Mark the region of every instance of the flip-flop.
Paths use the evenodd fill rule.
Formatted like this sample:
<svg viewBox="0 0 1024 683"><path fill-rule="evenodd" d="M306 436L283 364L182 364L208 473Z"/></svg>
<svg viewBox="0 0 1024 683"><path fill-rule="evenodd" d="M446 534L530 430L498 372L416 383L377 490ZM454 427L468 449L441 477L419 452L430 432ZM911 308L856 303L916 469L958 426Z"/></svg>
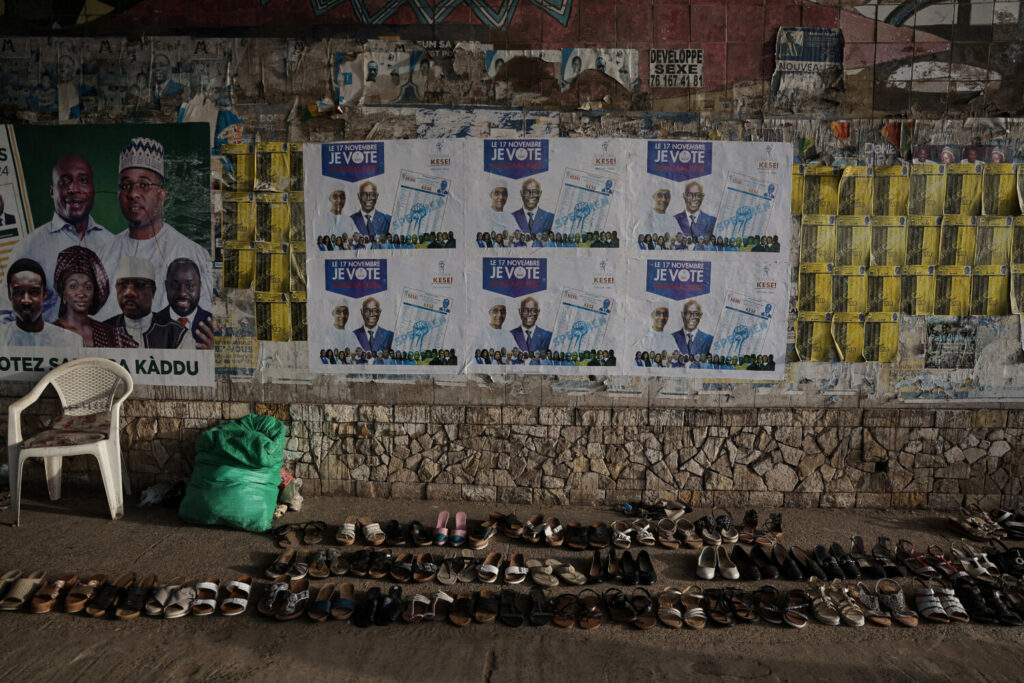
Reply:
<svg viewBox="0 0 1024 683"><path fill-rule="evenodd" d="M315 622L325 622L329 615L331 610L331 602L335 588L332 584L325 584L320 587L313 603L307 610L307 616Z"/></svg>
<svg viewBox="0 0 1024 683"><path fill-rule="evenodd" d="M600 626L604 621L604 615L601 609L601 599L599 595L591 589L585 589L579 593L578 599L579 624L582 629L587 630L591 630Z"/></svg>
<svg viewBox="0 0 1024 683"><path fill-rule="evenodd" d="M339 620L347 620L351 617L355 607L355 592L353 584L349 583L343 583L338 588L337 594L332 600L330 613L332 618Z"/></svg>
<svg viewBox="0 0 1024 683"><path fill-rule="evenodd" d="M117 598L134 582L135 576L133 572L126 572L120 576L112 583L107 582L99 589L93 599L86 608L86 613L91 617L101 617L105 615L110 607L114 605Z"/></svg>
<svg viewBox="0 0 1024 683"><path fill-rule="evenodd" d="M449 512L446 509L439 514L435 528L433 541L438 546L444 546L448 540L448 531L447 527L449 519Z"/></svg>
<svg viewBox="0 0 1024 683"><path fill-rule="evenodd" d="M238 616L246 611L251 592L252 584L252 576L246 575L229 582L225 587L228 594L221 603L220 608L221 612L227 616Z"/></svg>
<svg viewBox="0 0 1024 683"><path fill-rule="evenodd" d="M477 569L477 577L481 582L488 583L495 583L499 577L500 573L499 569L502 559L501 553L495 552L491 552L479 566Z"/></svg>
<svg viewBox="0 0 1024 683"><path fill-rule="evenodd" d="M146 602L156 583L156 577L152 575L147 575L135 583L118 601L115 612L116 619L129 620L137 618L145 608Z"/></svg>
<svg viewBox="0 0 1024 683"><path fill-rule="evenodd" d="M0 603L0 610L9 611L14 611L19 609L29 602L34 594L40 587L46 579L46 573L42 571L38 571L26 577L16 580L10 588Z"/></svg>
<svg viewBox="0 0 1024 683"><path fill-rule="evenodd" d="M320 579L328 578L331 574L327 559L327 551L321 549L313 553L310 559L308 570L309 577Z"/></svg>
<svg viewBox="0 0 1024 683"><path fill-rule="evenodd" d="M350 566L349 560L342 555L341 551L330 547L327 551L327 557L331 576L342 576L348 573Z"/></svg>
<svg viewBox="0 0 1024 683"><path fill-rule="evenodd" d="M526 561L526 566L529 572L531 578L537 585L547 587L554 587L558 585L558 580L553 574L553 569L550 565L546 565L536 559L531 559Z"/></svg>
<svg viewBox="0 0 1024 683"><path fill-rule="evenodd" d="M78 582L77 575L72 574L54 578L48 581L33 595L30 606L31 613L47 613L51 611L60 599L61 595L65 593Z"/></svg>
<svg viewBox="0 0 1024 683"><path fill-rule="evenodd" d="M459 583L470 583L477 580L477 572L478 564L471 550L463 548L461 556L463 564L457 575Z"/></svg>
<svg viewBox="0 0 1024 683"><path fill-rule="evenodd" d="M346 546L352 545L356 539L356 526L359 520L354 516L350 516L345 519L344 523L340 525L336 533L336 540L339 545Z"/></svg>
<svg viewBox="0 0 1024 683"><path fill-rule="evenodd" d="M580 586L586 584L587 576L580 572L572 565L568 563L563 563L554 559L547 559L546 564L552 568L554 574L562 581L567 584Z"/></svg>
<svg viewBox="0 0 1024 683"><path fill-rule="evenodd" d="M564 628L572 628L575 623L578 600L575 595L566 593L556 597L553 603L553 611L552 622L557 626Z"/></svg>
<svg viewBox="0 0 1024 683"><path fill-rule="evenodd" d="M437 581L444 585L452 585L456 583L458 579L454 567L454 559L450 558L445 558L442 563L437 575Z"/></svg>
<svg viewBox="0 0 1024 683"><path fill-rule="evenodd" d="M455 547L459 547L464 544L468 536L467 527L467 517L466 513L461 511L456 513L455 522L455 528L450 537L449 544Z"/></svg>
<svg viewBox="0 0 1024 683"><path fill-rule="evenodd" d="M196 616L208 616L213 614L216 609L216 603L219 592L220 584L220 579L216 577L212 577L196 585L196 598L193 602L192 609L192 614Z"/></svg>
<svg viewBox="0 0 1024 683"><path fill-rule="evenodd" d="M273 530L276 545L280 548L285 549L296 548L301 544L296 530L296 526L291 524L286 524L278 527Z"/></svg>

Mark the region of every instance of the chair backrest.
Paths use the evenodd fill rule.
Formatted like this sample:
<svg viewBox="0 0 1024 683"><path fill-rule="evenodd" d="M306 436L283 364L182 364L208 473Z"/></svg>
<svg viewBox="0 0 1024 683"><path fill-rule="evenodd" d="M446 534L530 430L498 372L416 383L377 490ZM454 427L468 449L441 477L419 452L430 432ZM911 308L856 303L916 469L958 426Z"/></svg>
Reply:
<svg viewBox="0 0 1024 683"><path fill-rule="evenodd" d="M52 383L61 399L64 415L79 416L110 412L114 403L130 394L134 385L129 372L115 362L100 358L84 358L67 363L49 372L42 381Z"/></svg>

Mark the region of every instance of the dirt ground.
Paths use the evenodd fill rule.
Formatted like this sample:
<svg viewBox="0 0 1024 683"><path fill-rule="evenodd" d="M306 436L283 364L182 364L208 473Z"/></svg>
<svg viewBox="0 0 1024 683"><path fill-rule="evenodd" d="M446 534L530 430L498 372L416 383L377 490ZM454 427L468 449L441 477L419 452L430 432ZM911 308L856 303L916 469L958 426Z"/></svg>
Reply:
<svg viewBox="0 0 1024 683"><path fill-rule="evenodd" d="M506 681L738 679L779 680L1020 680L1024 664L1024 629L976 625L922 626L916 629L827 627L813 622L802 630L758 623L725 629L673 630L659 626L649 632L609 622L594 630L474 625L464 629L432 623L360 629L343 622L314 623L304 618L280 624L260 617L251 605L250 613L234 619L219 616L165 620L142 617L130 622L63 614L0 613L0 635L4 652L1 680L301 680L320 679L374 681ZM0 526L0 572L12 568L84 575L130 571L166 578L181 574L194 581L217 576L224 582L247 573L260 577L277 552L270 535L184 525L171 509L134 507L137 496L128 501L125 520L110 521L101 492L65 489L65 499L50 503L43 487L28 487L20 527ZM863 535L870 548L877 535L911 539L920 549L935 541L946 547L955 537L942 516L926 513L785 510L783 543L807 547L836 540L847 546L851 533ZM434 501L391 501L329 497L307 500L302 511L284 516L286 523L321 519L334 526L353 513L380 521L417 519L431 529L442 506ZM657 549L652 552L659 580L651 592L695 583L696 551ZM489 549L523 552L527 557L569 559L585 572L590 555L496 538ZM623 516L607 509L566 507L544 510L511 509L524 521L535 511L556 516L563 522L615 521ZM493 508L485 505L447 505L479 520ZM358 591L385 582L370 580L351 579ZM428 593L441 587L431 582L411 589ZM700 582L703 587L726 586L726 581ZM779 588L799 587L779 580Z"/></svg>

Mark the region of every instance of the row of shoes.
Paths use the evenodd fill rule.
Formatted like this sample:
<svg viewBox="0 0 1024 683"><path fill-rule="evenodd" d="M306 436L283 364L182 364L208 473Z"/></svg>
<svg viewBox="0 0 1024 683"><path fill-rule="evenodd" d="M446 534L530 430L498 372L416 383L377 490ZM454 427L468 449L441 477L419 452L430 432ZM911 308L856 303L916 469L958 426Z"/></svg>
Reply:
<svg viewBox="0 0 1024 683"><path fill-rule="evenodd" d="M986 511L975 505L968 505L965 500L961 507L959 517L950 517L950 521L955 525L960 532L976 540L991 541L1008 539L1019 540L1024 540L1024 506L1014 511L997 507L990 511Z"/></svg>

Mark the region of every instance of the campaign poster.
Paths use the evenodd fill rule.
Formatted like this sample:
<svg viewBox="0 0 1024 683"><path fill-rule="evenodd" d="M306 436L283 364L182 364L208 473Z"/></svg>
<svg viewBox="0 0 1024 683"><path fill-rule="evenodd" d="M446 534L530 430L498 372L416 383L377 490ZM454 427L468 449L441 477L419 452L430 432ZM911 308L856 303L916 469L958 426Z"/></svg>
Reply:
<svg viewBox="0 0 1024 683"><path fill-rule="evenodd" d="M628 230L627 239L631 248L646 251L735 252L739 254L788 254L791 228L789 207L792 179L792 146L784 143L718 142L654 140L632 142L635 153L630 174Z"/></svg>
<svg viewBox="0 0 1024 683"><path fill-rule="evenodd" d="M668 376L749 379L782 379L786 345L789 272L787 263L774 261L757 265L738 262L726 254L646 255L630 262L628 290L631 296L621 327L628 338L628 362L632 367L631 374Z"/></svg>
<svg viewBox="0 0 1024 683"><path fill-rule="evenodd" d="M207 386L214 384L214 341L210 186L197 180L210 175L210 133L208 124L165 125L7 126L0 128L0 192L3 223L0 238L7 247L0 256L0 375L5 379L32 380L69 359L103 356L122 364L139 384Z"/></svg>
<svg viewBox="0 0 1024 683"><path fill-rule="evenodd" d="M515 253L554 249L618 249L622 237L629 149L629 141L608 139L564 139L491 139L467 141L467 238L471 243L466 250L510 250Z"/></svg>
<svg viewBox="0 0 1024 683"><path fill-rule="evenodd" d="M450 252L436 251L428 254L369 253L341 254L309 261L308 333L310 370L315 373L360 374L434 374L457 373L462 361L461 308L465 306L462 260Z"/></svg>
<svg viewBox="0 0 1024 683"><path fill-rule="evenodd" d="M304 192L307 252L311 258L326 257L333 251L352 255L379 250L443 250L451 253L459 246L463 217L460 161L464 158L462 141L454 139L438 139L427 141L343 142L304 145Z"/></svg>
<svg viewBox="0 0 1024 683"><path fill-rule="evenodd" d="M470 256L467 270L469 298L467 302L463 335L469 348L463 366L466 372L497 374L537 373L563 375L622 374L627 371L620 358L622 319L624 314L622 296L625 274L621 261L610 256L584 256L570 254L553 256Z"/></svg>

